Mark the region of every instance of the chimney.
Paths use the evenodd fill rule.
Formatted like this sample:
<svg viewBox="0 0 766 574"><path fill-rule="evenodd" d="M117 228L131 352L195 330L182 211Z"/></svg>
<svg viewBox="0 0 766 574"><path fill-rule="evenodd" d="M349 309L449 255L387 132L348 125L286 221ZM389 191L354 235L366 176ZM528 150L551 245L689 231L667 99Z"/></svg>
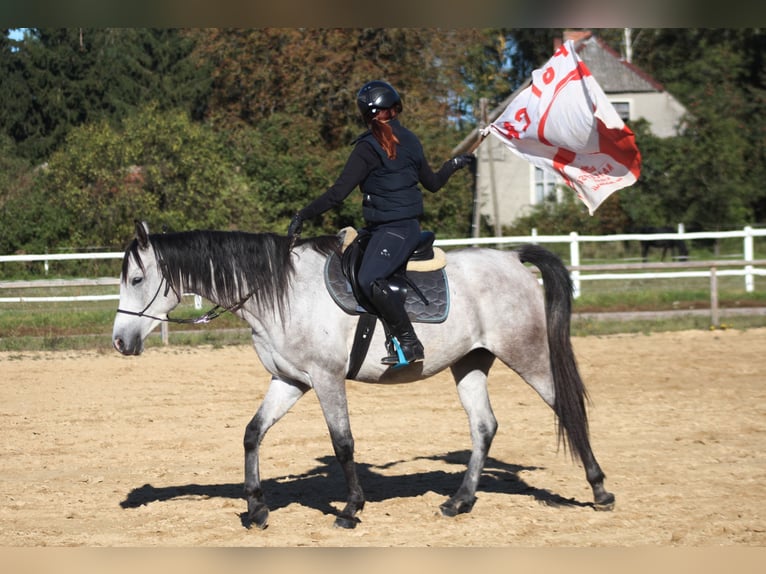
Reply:
<svg viewBox="0 0 766 574"><path fill-rule="evenodd" d="M563 42L570 40L576 43L577 42L588 38L592 36L592 31L587 29L583 29L575 30L568 29L563 31Z"/></svg>

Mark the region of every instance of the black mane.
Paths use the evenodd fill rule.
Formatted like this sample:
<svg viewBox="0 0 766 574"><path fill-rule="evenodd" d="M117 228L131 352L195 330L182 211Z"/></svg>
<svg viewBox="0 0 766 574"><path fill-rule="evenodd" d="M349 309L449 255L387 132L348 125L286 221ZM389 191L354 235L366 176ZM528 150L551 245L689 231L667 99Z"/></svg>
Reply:
<svg viewBox="0 0 766 574"><path fill-rule="evenodd" d="M290 242L286 236L273 233L252 233L236 231L189 231L149 235L150 243L153 247L164 277L179 294L185 289L205 297L215 293L218 304L226 308L234 307L249 297L253 298L261 309L276 311L281 315L285 308L287 288L293 273ZM323 236L296 242L295 246L306 245L318 252L327 255L339 249L340 243L337 236ZM122 268L123 281L125 281L130 256L143 269L138 242L135 238L126 251Z"/></svg>

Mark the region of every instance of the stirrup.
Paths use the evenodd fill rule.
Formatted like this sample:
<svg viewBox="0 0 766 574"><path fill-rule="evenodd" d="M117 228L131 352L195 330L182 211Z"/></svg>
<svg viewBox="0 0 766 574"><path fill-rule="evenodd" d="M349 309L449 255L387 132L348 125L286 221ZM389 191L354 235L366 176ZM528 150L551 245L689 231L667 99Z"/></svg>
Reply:
<svg viewBox="0 0 766 574"><path fill-rule="evenodd" d="M412 357L408 360L396 336L391 338L391 343L394 349L391 355L382 358L381 363L388 365L395 369L403 367L415 362L422 361L424 358L422 351L419 353L415 352Z"/></svg>

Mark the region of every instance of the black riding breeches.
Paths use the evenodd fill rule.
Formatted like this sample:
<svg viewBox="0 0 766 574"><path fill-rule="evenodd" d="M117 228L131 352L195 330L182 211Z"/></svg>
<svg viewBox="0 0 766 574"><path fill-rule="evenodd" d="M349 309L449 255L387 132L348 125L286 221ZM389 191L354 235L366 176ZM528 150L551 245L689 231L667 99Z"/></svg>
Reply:
<svg viewBox="0 0 766 574"><path fill-rule="evenodd" d="M371 298L371 287L373 282L380 279L386 279L399 269L406 264L408 258L416 248L420 239L420 223L415 218L389 223L370 226L365 229L371 233L364 257L357 275L358 283L365 296Z"/></svg>

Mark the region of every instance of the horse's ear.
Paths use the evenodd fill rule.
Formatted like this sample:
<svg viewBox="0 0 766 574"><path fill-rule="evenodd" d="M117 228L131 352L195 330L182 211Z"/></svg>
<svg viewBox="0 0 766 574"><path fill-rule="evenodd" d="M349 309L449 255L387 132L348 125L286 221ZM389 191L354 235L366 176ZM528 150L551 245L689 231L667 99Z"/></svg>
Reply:
<svg viewBox="0 0 766 574"><path fill-rule="evenodd" d="M146 249L149 244L149 234L148 225L144 222L136 220L135 225L136 237L138 244L141 249Z"/></svg>

